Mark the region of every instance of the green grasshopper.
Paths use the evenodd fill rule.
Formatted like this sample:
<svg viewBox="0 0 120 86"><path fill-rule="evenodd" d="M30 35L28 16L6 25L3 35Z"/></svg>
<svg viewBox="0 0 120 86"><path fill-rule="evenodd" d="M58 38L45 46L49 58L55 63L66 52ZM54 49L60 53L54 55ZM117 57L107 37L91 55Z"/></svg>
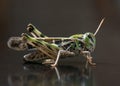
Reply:
<svg viewBox="0 0 120 86"><path fill-rule="evenodd" d="M26 33L22 33L21 37L11 37L8 41L8 47L18 51L23 50L33 50L34 52L24 55L24 61L29 62L34 62L38 63L39 62L43 64L50 64L52 66L56 66L58 62L60 57L62 58L67 57L73 56L81 54L82 55L86 58L88 63L92 65L96 65L96 64L92 62L92 59L91 52L95 51L94 50L96 45L96 41L95 37L101 26L104 21L104 18L103 18L100 23L97 29L94 34L90 32L88 32L84 34L76 34L69 37L49 37L40 32L34 25L28 23L27 30L31 35L31 36Z"/></svg>

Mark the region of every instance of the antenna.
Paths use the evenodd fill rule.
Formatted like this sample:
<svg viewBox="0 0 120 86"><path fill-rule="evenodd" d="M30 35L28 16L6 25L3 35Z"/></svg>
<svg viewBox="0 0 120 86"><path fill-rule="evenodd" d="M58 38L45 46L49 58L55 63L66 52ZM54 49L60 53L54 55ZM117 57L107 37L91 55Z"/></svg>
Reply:
<svg viewBox="0 0 120 86"><path fill-rule="evenodd" d="M95 30L94 36L97 34L99 30L105 19L106 18L103 18L100 23L96 31Z"/></svg>

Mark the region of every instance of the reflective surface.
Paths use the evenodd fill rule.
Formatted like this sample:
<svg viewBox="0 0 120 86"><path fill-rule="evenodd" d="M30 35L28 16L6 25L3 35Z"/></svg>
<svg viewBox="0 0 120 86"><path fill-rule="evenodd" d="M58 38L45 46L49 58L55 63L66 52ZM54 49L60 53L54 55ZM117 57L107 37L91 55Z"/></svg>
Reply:
<svg viewBox="0 0 120 86"><path fill-rule="evenodd" d="M25 64L24 67L24 73L19 73L11 75L8 76L8 84L11 86L57 86L55 85L62 86L69 86L67 85L72 86L93 86L94 82L94 81L91 69L88 67L85 68L84 65L81 65L81 67L67 66L63 65L65 66L60 66L53 68L49 68L42 65L43 66L36 64Z"/></svg>
<svg viewBox="0 0 120 86"><path fill-rule="evenodd" d="M33 86L37 85L44 86L51 86L49 85L58 86L66 86L70 85L77 86L85 86L120 86L120 30L120 1L118 0L73 0L75 1L71 0L70 1L66 0L62 0L58 1L54 0L38 0L34 1L26 0L0 0L0 86ZM100 21L103 17L106 17L105 22L96 36L97 41L96 46L95 52L92 53L94 60L97 64L97 66L95 67L90 67L90 71L86 71L84 75L84 68L81 67L80 60L81 56L77 58L73 59L68 59L64 61L61 61L59 66L57 68L59 72L59 78L58 76L55 69L48 68L41 65L31 64L24 65L22 59L24 54L28 53L27 51L23 52L19 52L12 50L7 47L7 40L12 36L20 36L22 32L26 32L26 26L28 23L32 23L37 27L38 27L41 32L48 36L69 36L73 34L80 33L91 32L95 32L96 29Z"/></svg>

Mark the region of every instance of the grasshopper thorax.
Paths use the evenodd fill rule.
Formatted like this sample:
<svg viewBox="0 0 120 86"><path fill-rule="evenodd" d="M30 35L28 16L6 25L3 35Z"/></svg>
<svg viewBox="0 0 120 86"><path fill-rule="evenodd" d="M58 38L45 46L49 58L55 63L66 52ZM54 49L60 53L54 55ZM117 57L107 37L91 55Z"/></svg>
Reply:
<svg viewBox="0 0 120 86"><path fill-rule="evenodd" d="M83 41L85 45L85 48L91 52L94 51L96 43L96 40L94 34L90 32L86 32L88 33L83 34Z"/></svg>

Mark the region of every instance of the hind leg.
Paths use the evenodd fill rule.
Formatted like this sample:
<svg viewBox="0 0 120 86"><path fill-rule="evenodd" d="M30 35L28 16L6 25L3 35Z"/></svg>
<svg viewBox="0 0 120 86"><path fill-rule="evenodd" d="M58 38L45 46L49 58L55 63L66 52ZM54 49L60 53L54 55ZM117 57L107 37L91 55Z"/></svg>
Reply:
<svg viewBox="0 0 120 86"><path fill-rule="evenodd" d="M28 33L29 31L33 37L37 38L38 37L43 37L41 38L48 37L41 32L32 24L28 24L27 29Z"/></svg>

